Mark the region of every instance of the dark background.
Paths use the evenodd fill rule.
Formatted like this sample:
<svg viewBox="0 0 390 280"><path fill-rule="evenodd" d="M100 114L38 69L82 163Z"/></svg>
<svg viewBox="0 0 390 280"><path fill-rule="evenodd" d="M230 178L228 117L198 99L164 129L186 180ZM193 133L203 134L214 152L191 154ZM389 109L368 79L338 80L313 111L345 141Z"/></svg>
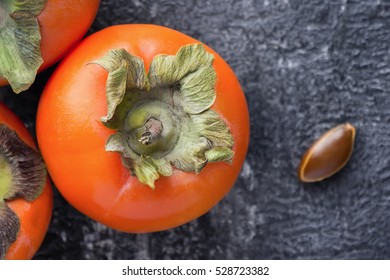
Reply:
<svg viewBox="0 0 390 280"><path fill-rule="evenodd" d="M40 259L390 259L390 50L390 1L382 0L351 1L347 0L219 0L198 1L152 0L115 1L103 0L97 18L89 32L94 32L112 24L135 23L152 23L171 27L202 41L217 51L231 66L240 80L248 101L251 118L251 141L247 158L240 176L230 194L207 214L190 223L175 229L151 234L126 234L109 229L77 212L56 192L53 218L46 238L35 258ZM301 156L314 139L333 126L348 121L357 127L357 135L354 153L348 165L333 177L320 183L302 185L295 176ZM40 94L46 81L55 67L40 74L31 89L19 95L12 94L10 87L0 88L0 97L24 122L33 135L35 115Z"/></svg>

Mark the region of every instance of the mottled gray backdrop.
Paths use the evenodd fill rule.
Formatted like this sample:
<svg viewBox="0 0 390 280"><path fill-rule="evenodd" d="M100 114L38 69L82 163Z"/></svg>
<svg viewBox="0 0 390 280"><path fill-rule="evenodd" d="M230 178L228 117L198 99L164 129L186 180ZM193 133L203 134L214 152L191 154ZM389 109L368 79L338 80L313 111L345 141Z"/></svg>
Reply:
<svg viewBox="0 0 390 280"><path fill-rule="evenodd" d="M76 211L56 192L54 213L48 234L36 258L41 259L390 259L390 20L390 0L211 0L205 1L153 0L103 0L97 18L90 31L94 32L112 24L135 23L151 23L163 25L179 30L204 42L220 53L235 71L247 96L251 118L251 141L246 162L235 186L228 196L206 215L179 228L152 234L127 234L114 231L94 222ZM353 123L357 129L355 151L350 162L340 173L322 183L304 184L297 181L296 170L301 156L315 138L331 127L347 121ZM21 117L32 133L39 94L54 67L38 75L37 81L30 90L17 96L12 94L8 87L0 89L0 98Z"/></svg>

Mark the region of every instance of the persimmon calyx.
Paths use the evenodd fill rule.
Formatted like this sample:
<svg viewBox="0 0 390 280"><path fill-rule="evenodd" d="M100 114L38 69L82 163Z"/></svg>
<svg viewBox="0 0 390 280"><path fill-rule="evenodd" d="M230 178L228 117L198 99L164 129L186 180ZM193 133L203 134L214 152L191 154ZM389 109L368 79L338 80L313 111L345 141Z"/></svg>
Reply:
<svg viewBox="0 0 390 280"><path fill-rule="evenodd" d="M194 44L181 47L176 55L159 54L153 59L147 74L142 59L127 52L123 49L112 50L101 59L94 62L106 69L109 73L106 85L107 103L107 115L101 118L102 123L107 127L117 131L106 141L106 151L112 151L121 153L123 164L143 183L154 189L154 183L160 176L170 176L172 172L172 165L178 169L187 172L200 172L208 162L215 162L220 161L229 162L233 160L234 153L232 149L234 142L228 126L219 114L210 108L214 104L216 97L215 86L217 77L213 65L214 56L206 51L202 44Z"/></svg>
<svg viewBox="0 0 390 280"><path fill-rule="evenodd" d="M0 77L4 77L9 83L16 94L29 88L34 81L38 70L43 61L41 55L40 45L41 39L39 23L36 17L40 14L46 4L46 0L32 0L26 1L18 0L0 1Z"/></svg>
<svg viewBox="0 0 390 280"><path fill-rule="evenodd" d="M42 192L46 177L46 169L39 153L24 143L15 132L3 124L0 124L0 259L3 259L11 243L16 240L19 230L20 225L19 220L15 213L7 206L7 201L17 198L22 198L28 201L34 201Z"/></svg>

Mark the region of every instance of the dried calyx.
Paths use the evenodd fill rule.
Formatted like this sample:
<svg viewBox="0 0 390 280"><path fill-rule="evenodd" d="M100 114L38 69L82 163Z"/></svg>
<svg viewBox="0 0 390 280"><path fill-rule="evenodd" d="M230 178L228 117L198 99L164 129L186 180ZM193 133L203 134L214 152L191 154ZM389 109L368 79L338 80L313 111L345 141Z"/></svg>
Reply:
<svg viewBox="0 0 390 280"><path fill-rule="evenodd" d="M226 161L231 162L234 154L232 148L234 142L228 127L219 114L210 108L214 103L216 96L215 90L216 74L212 65L214 57L204 49L203 45L199 44L183 46L175 55L159 55L154 58L147 74L142 60L122 49L112 50L103 58L95 62L105 68L109 73L106 86L108 111L106 116L102 117L102 124L117 131L107 139L106 150L120 152L125 166L143 183L154 189L154 182L161 176L170 176L172 172L172 165L183 171L199 173L208 162Z"/></svg>
<svg viewBox="0 0 390 280"><path fill-rule="evenodd" d="M15 93L19 93L24 90L28 89L35 79L38 69L43 61L41 55L40 46L41 38L39 25L37 17L44 8L46 0L31 0L27 1L15 0L2 1L0 3L0 77L7 79Z"/></svg>
<svg viewBox="0 0 390 280"><path fill-rule="evenodd" d="M46 177L46 169L39 153L24 143L15 132L3 124L0 124L0 259L4 258L10 244L16 240L19 231L20 225L18 217L7 205L7 201L20 197L28 201L33 201L40 195L43 189Z"/></svg>

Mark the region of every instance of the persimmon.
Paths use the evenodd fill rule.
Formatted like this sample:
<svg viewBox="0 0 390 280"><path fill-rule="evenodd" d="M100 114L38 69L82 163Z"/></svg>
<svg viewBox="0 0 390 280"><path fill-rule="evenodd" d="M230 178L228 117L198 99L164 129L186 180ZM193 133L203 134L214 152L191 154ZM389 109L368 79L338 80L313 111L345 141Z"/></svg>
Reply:
<svg viewBox="0 0 390 280"><path fill-rule="evenodd" d="M36 73L43 70L52 65L65 55L84 35L91 25L99 8L100 0L77 1L61 0L33 0L25 1L11 0L9 1L0 1L0 86L10 84L16 93L26 90L35 80Z"/></svg>
<svg viewBox="0 0 390 280"><path fill-rule="evenodd" d="M37 150L34 142L28 131L14 113L0 103L0 259L31 259L40 246L44 238L49 225L52 211L53 202L52 191L49 180L46 175L46 170L41 157Z"/></svg>
<svg viewBox="0 0 390 280"><path fill-rule="evenodd" d="M246 155L249 138L249 116L245 97L238 80L231 68L217 53L204 44L182 33L162 26L135 24L112 26L87 37L65 58L53 74L46 86L40 100L37 117L37 131L38 143L50 174L59 191L69 203L86 215L110 227L127 232L145 232L158 231L178 226L188 222L207 212L229 192L238 176Z"/></svg>

